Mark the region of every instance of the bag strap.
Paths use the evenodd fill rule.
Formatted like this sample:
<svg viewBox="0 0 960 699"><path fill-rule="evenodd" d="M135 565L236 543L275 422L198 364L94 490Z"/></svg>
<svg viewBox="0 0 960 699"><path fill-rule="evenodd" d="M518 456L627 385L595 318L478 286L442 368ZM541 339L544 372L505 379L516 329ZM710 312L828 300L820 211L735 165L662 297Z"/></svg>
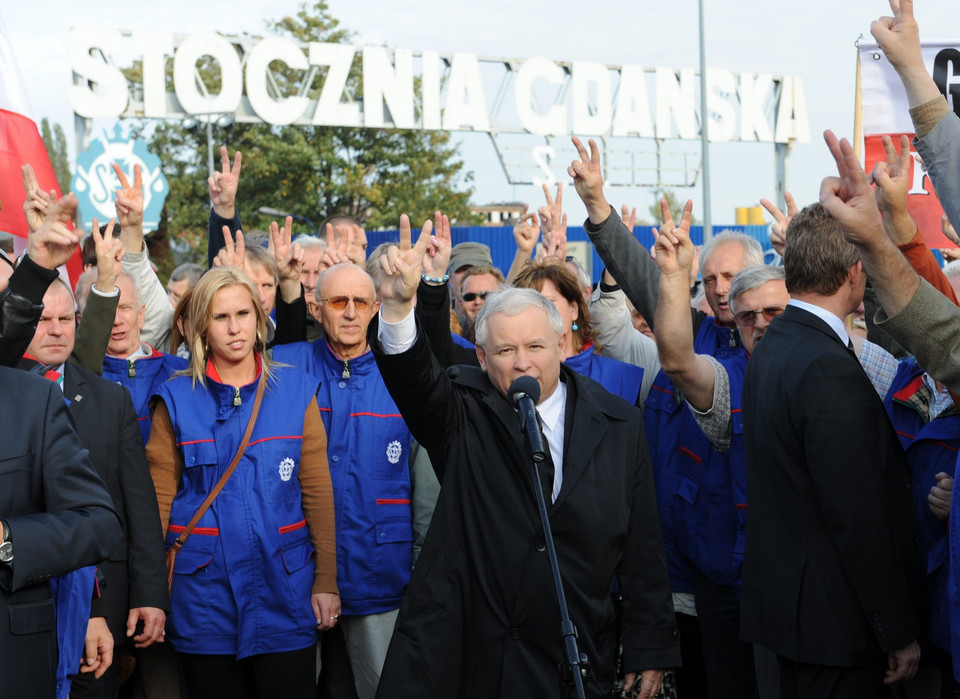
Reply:
<svg viewBox="0 0 960 699"><path fill-rule="evenodd" d="M237 467L248 444L253 431L265 390L266 380L262 368L253 407L242 441L232 461L172 546L175 552L181 549L193 530L227 482Z"/></svg>

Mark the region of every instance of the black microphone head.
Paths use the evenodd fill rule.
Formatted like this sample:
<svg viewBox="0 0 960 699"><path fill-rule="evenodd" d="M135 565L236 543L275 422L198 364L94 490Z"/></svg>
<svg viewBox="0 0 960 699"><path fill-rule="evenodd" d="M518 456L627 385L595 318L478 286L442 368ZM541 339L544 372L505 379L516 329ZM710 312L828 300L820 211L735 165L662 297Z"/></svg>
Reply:
<svg viewBox="0 0 960 699"><path fill-rule="evenodd" d="M524 375L512 382L508 389L507 397L512 403L516 404L519 394L526 394L533 400L534 404L538 403L540 398L541 390L540 386L536 379L528 375Z"/></svg>

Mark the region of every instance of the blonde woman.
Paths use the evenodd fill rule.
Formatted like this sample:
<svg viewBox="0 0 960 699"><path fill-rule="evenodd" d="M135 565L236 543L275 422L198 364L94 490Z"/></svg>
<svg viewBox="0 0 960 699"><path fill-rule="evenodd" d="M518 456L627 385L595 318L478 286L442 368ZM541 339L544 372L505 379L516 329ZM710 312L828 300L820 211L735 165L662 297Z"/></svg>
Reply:
<svg viewBox="0 0 960 699"><path fill-rule="evenodd" d="M237 454L253 411L260 382L264 383L262 402L240 461L176 555L171 584L171 609L166 635L182 658L192 696L315 697L315 647L317 630L331 629L339 619L340 604L336 580L332 489L326 455L326 436L316 403L317 382L298 369L275 364L265 356L266 318L253 283L238 269L226 267L208 271L194 288L188 313L192 322L190 366L162 385L154 397L154 423L147 450L168 548L178 539Z"/></svg>

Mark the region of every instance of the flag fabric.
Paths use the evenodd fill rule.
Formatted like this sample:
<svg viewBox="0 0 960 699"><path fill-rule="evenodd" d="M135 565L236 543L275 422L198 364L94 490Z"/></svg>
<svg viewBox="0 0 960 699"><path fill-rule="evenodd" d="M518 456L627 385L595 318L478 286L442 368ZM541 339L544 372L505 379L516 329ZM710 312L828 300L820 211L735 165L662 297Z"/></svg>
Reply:
<svg viewBox="0 0 960 699"><path fill-rule="evenodd" d="M28 163L33 167L39 186L48 192L52 190L61 195L54 171L33 115L22 79L5 29L0 19L0 230L25 239L29 231L23 209L25 195L22 183L21 166ZM74 286L82 270L82 261L78 251L67 264L68 274Z"/></svg>
<svg viewBox="0 0 960 699"><path fill-rule="evenodd" d="M877 44L860 42L859 47L859 78L861 87L860 106L862 112L863 156L865 171L870 172L877 162L886 160L882 140L883 135L890 135L899 152L900 136L906 134L911 140L915 137L906 95L901 80ZM930 181L923 168L916 151L912 149L911 186L908 196L908 210L916 222L930 248L953 248L957 246L944 236L941 230L942 207ZM958 55L959 42L924 43L922 49L925 63L929 72L937 79L937 65ZM960 111L960 104L955 103L952 108ZM942 92L947 88L945 84L940 86Z"/></svg>

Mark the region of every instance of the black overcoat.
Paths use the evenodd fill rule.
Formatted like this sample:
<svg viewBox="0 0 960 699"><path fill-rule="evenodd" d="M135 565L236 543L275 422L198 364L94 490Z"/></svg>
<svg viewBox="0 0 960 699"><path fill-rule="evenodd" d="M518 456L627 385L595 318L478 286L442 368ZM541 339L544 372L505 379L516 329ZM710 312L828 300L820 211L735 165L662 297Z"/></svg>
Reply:
<svg viewBox="0 0 960 699"><path fill-rule="evenodd" d="M385 356L376 342L376 319L369 334L385 383L417 441L428 450L442 486L433 521L402 605L379 685L378 697L540 697L560 695L557 667L563 656L559 611L529 469L515 412L478 367L454 367L446 372L435 362L423 331L408 352ZM592 668L586 684L589 697L608 692L615 675L618 637L613 598L623 593L622 634L627 670L639 670L679 665L679 636L675 626L642 416L638 410L589 379L561 366L561 377L567 388L563 485L549 513L570 614L578 630L580 650L588 656Z"/></svg>

